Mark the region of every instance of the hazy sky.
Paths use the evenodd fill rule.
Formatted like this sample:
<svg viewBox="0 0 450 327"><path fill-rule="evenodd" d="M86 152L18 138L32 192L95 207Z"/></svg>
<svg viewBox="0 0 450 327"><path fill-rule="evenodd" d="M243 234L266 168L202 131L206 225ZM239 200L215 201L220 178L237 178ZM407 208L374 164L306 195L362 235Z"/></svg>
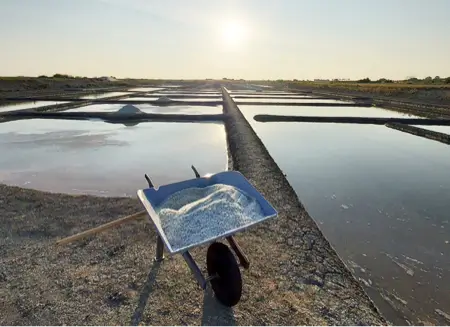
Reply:
<svg viewBox="0 0 450 327"><path fill-rule="evenodd" d="M438 76L450 76L450 0L212 0L0 0L0 75L34 75L61 73L89 76L102 76L164 78L207 78L286 79L387 77L392 78Z"/></svg>

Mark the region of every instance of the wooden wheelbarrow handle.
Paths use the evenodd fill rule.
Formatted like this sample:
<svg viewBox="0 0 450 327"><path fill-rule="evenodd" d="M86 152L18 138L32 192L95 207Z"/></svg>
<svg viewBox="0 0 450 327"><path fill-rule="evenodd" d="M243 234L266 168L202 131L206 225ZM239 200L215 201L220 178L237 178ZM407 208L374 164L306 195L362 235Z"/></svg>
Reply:
<svg viewBox="0 0 450 327"><path fill-rule="evenodd" d="M131 215L127 216L110 222L88 230L59 240L56 243L56 245L62 245L67 244L88 236L99 233L127 222L141 218L147 214L145 210Z"/></svg>

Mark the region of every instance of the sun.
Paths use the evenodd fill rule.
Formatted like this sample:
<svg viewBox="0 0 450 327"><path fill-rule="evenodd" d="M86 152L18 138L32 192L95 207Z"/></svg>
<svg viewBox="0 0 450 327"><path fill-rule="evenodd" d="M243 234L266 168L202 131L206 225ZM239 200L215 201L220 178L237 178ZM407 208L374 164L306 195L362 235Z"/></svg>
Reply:
<svg viewBox="0 0 450 327"><path fill-rule="evenodd" d="M235 46L240 45L244 42L247 37L247 30L245 26L241 23L236 21L231 21L224 24L223 23L222 30L222 39L227 45L231 45Z"/></svg>

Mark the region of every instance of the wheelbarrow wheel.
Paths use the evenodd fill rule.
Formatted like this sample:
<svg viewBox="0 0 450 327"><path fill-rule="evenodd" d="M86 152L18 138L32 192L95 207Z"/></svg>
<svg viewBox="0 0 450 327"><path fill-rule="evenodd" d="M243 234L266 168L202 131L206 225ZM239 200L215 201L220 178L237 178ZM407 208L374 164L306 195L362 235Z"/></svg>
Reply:
<svg viewBox="0 0 450 327"><path fill-rule="evenodd" d="M231 250L224 244L216 242L209 246L207 253L207 268L209 276L216 276L210 282L216 297L223 305L231 307L237 304L241 298L242 290L242 280L240 270L237 262Z"/></svg>

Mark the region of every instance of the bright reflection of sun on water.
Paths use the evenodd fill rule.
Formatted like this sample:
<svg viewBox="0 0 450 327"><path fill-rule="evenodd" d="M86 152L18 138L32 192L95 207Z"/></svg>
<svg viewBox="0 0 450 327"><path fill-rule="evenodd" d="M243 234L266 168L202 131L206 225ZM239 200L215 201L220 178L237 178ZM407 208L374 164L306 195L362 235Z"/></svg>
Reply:
<svg viewBox="0 0 450 327"><path fill-rule="evenodd" d="M236 46L243 45L247 37L247 31L245 27L245 26L238 22L228 22L222 26L222 38L224 42L227 46Z"/></svg>

